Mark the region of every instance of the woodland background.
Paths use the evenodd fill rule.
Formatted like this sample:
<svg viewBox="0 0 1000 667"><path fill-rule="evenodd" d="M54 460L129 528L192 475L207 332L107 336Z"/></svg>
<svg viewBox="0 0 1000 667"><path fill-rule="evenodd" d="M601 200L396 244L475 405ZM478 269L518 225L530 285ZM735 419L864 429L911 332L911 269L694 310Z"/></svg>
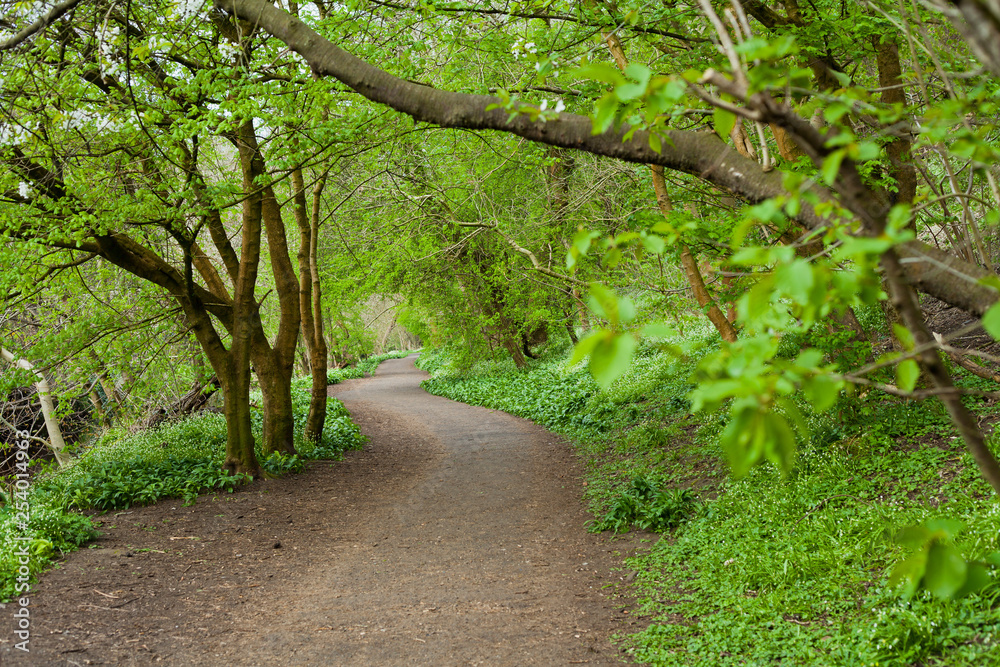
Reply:
<svg viewBox="0 0 1000 667"><path fill-rule="evenodd" d="M995 659L998 465L992 432L1000 313L997 109L1000 66L1000 4L995 0L872 2L549 1L276 3L258 0L20 3L0 2L0 281L4 442L27 427L33 457L56 458L37 486L54 524L38 536L39 570L54 552L86 541L87 529L70 508L120 506L286 471L357 445L359 437L325 387L367 356L424 345L435 391L513 411L571 433L595 463L593 493L598 528L682 530L636 569L659 621L634 642L635 657L668 664L690 640L715 655L763 652L753 660L916 661ZM724 529L783 559L738 569L741 557L709 541L729 511L747 523ZM760 516L809 526L803 543L751 524L744 516L760 503ZM150 452L157 435L126 436L163 423L187 431L181 448ZM204 482L180 488L165 481L181 459L204 469ZM128 490L101 491L101 474L146 469ZM700 590L683 611L666 611L663 590ZM7 475L28 474L28 462L8 443ZM752 649L740 642L766 628L782 638ZM832 639L874 620L862 644ZM738 625L716 626L736 604ZM695 552L711 562L682 568ZM524 405L504 387L521 387Z"/></svg>

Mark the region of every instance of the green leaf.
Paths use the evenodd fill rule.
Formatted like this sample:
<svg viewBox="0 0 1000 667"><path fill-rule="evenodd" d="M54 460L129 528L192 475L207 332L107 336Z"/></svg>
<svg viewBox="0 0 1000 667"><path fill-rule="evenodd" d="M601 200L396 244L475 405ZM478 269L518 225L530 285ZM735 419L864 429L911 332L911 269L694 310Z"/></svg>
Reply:
<svg viewBox="0 0 1000 667"><path fill-rule="evenodd" d="M915 349L915 340L911 332L904 326L898 323L893 323L893 331L896 338L900 343L905 351L909 351Z"/></svg>
<svg viewBox="0 0 1000 667"><path fill-rule="evenodd" d="M909 203L903 202L893 206L888 215L887 222L890 228L894 230L902 230L909 224L911 207Z"/></svg>
<svg viewBox="0 0 1000 667"><path fill-rule="evenodd" d="M594 313L614 325L618 323L617 298L613 291L602 284L593 282L590 286L590 293L589 304Z"/></svg>
<svg viewBox="0 0 1000 667"><path fill-rule="evenodd" d="M619 377L626 371L631 363L636 347L636 340L629 332L608 337L603 338L595 347L591 354L589 366L592 375L599 386L605 390Z"/></svg>
<svg viewBox="0 0 1000 667"><path fill-rule="evenodd" d="M713 111L713 119L715 130L723 141L728 141L730 134L735 126L736 118L735 114L719 107L715 107Z"/></svg>
<svg viewBox="0 0 1000 667"><path fill-rule="evenodd" d="M896 375L897 385L900 390L908 392L913 391L920 376L920 368L918 363L913 359L905 359L896 366Z"/></svg>
<svg viewBox="0 0 1000 667"><path fill-rule="evenodd" d="M620 248L614 247L606 252L602 259L603 264L610 269L617 267L622 258L623 254Z"/></svg>
<svg viewBox="0 0 1000 667"><path fill-rule="evenodd" d="M645 93L652 74L651 70L644 65L637 63L631 63L626 68L625 72L627 76L635 80L635 83L631 82L622 83L616 86L615 93L621 102L628 102L640 98Z"/></svg>
<svg viewBox="0 0 1000 667"><path fill-rule="evenodd" d="M772 411L765 414L763 419L764 441L764 453L767 459L773 463L786 476L791 470L794 463L796 451L796 441L793 431L784 417Z"/></svg>
<svg viewBox="0 0 1000 667"><path fill-rule="evenodd" d="M814 283L814 275L812 266L805 259L796 259L790 263L782 266L775 272L775 286L793 299L796 303L803 304L808 303L811 289Z"/></svg>
<svg viewBox="0 0 1000 667"><path fill-rule="evenodd" d="M815 411L819 413L827 410L835 405L839 397L840 393L841 383L826 375L817 375L803 382L802 388L803 392Z"/></svg>
<svg viewBox="0 0 1000 667"><path fill-rule="evenodd" d="M662 143L659 135L655 132L649 132L649 143L652 150L658 154L662 154Z"/></svg>
<svg viewBox="0 0 1000 667"><path fill-rule="evenodd" d="M1000 300L991 306L982 317L982 327L996 340L1000 340Z"/></svg>
<svg viewBox="0 0 1000 667"><path fill-rule="evenodd" d="M640 332L643 337L650 338L671 338L676 336L676 331L671 327L664 323L651 323L644 326Z"/></svg>
<svg viewBox="0 0 1000 667"><path fill-rule="evenodd" d="M574 235L572 241L573 248L577 248L581 255L585 255L588 251L594 238L596 238L597 233L583 229L579 229Z"/></svg>
<svg viewBox="0 0 1000 667"><path fill-rule="evenodd" d="M616 86L623 84L626 80L622 73L615 67L607 63L593 62L575 70L572 75L578 78L595 80Z"/></svg>
<svg viewBox="0 0 1000 667"><path fill-rule="evenodd" d="M943 537L949 539L953 539L965 529L965 524L961 521L945 517L937 517L927 520L925 526L933 533L938 533L937 537Z"/></svg>
<svg viewBox="0 0 1000 667"><path fill-rule="evenodd" d="M665 248L665 241L661 237L653 235L643 235L641 238L641 242L647 251L654 254L662 254Z"/></svg>
<svg viewBox="0 0 1000 667"><path fill-rule="evenodd" d="M839 149L830 154L824 159L821 170L822 177L825 183L832 186L838 175L841 164L846 154L846 149Z"/></svg>
<svg viewBox="0 0 1000 667"><path fill-rule="evenodd" d="M703 72L699 70L692 69L688 69L681 73L681 78L690 83L695 83L699 81L703 76Z"/></svg>
<svg viewBox="0 0 1000 667"><path fill-rule="evenodd" d="M751 288L747 295L747 318L752 321L761 317L771 311L771 302L773 283L773 275L764 278Z"/></svg>
<svg viewBox="0 0 1000 667"><path fill-rule="evenodd" d="M790 421L795 430L803 441L808 440L810 432L806 420L797 406L794 401L783 397L776 401Z"/></svg>
<svg viewBox="0 0 1000 667"><path fill-rule="evenodd" d="M636 315L636 309L633 301L629 296L618 298L618 309L619 321L622 325L632 321Z"/></svg>
<svg viewBox="0 0 1000 667"><path fill-rule="evenodd" d="M851 82L850 77L846 73L830 69L829 72L833 77L837 79L838 83L843 87L848 87Z"/></svg>
<svg viewBox="0 0 1000 667"><path fill-rule="evenodd" d="M822 363L824 355L821 350L814 348L806 348L799 353L795 360L795 365L803 369L814 369L819 368Z"/></svg>
<svg viewBox="0 0 1000 667"><path fill-rule="evenodd" d="M894 537L895 543L906 548L914 549L924 546L930 539L932 535L931 531L924 526L920 525L908 526L899 530Z"/></svg>
<svg viewBox="0 0 1000 667"><path fill-rule="evenodd" d="M926 570L928 550L922 547L908 558L902 561L895 566L889 578L889 584L894 587L901 583L905 584L903 592L903 596L910 597L915 593Z"/></svg>
<svg viewBox="0 0 1000 667"><path fill-rule="evenodd" d="M569 361L570 366L575 365L591 354L593 350L603 337L605 337L610 333L606 330L599 330L581 339L574 347L573 353Z"/></svg>
<svg viewBox="0 0 1000 667"><path fill-rule="evenodd" d="M747 406L736 412L720 436L720 442L726 454L733 476L737 478L743 477L759 459L759 452L754 450L752 444L758 433L760 425L760 412L755 408Z"/></svg>
<svg viewBox="0 0 1000 667"><path fill-rule="evenodd" d="M618 100L613 93L608 93L601 97L595 104L592 120L593 125L592 130L592 135L597 135L605 133L612 127L619 104Z"/></svg>
<svg viewBox="0 0 1000 667"><path fill-rule="evenodd" d="M967 563L967 569L965 581L959 590L955 592L954 597L957 599L979 591L991 584L993 580L989 573L989 569L983 563Z"/></svg>
<svg viewBox="0 0 1000 667"><path fill-rule="evenodd" d="M1000 293L1000 277L994 275L990 275L977 280L977 284L989 287Z"/></svg>
<svg viewBox="0 0 1000 667"><path fill-rule="evenodd" d="M953 545L936 540L929 546L923 584L932 594L941 599L951 599L964 585L967 575L967 564L958 551Z"/></svg>

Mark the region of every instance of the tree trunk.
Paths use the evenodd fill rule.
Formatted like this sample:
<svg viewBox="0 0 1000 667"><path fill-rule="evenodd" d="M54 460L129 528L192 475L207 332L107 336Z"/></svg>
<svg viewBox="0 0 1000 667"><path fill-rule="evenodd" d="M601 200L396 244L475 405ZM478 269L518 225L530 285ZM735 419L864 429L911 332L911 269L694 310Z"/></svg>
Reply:
<svg viewBox="0 0 1000 667"><path fill-rule="evenodd" d="M16 359L12 353L0 346L0 358L13 365L33 373L37 377L36 389L43 417L49 437L49 446L60 467L64 467L69 462L68 458L63 452L65 444L59 423L54 414L54 407L51 396L51 392L48 382L42 373L34 368L32 364L25 359Z"/></svg>
<svg viewBox="0 0 1000 667"><path fill-rule="evenodd" d="M271 364L270 367L257 366L257 376L262 392L264 418L262 452L265 457L275 452L291 455L296 453L294 442L294 419L291 396L291 384L292 374L290 369Z"/></svg>
<svg viewBox="0 0 1000 667"><path fill-rule="evenodd" d="M266 178L265 166L252 123L247 121L241 128L239 138L240 163L244 174L244 189L260 203L255 209L257 229L266 229L268 247L278 298L280 314L278 332L273 346L268 341L258 314L248 323L252 328L253 356L264 401L264 428L262 451L265 456L275 452L294 454L294 420L291 408L290 384L294 366L294 356L300 326L299 287L289 256L284 221L271 184L260 185L260 180ZM261 236L258 230L258 255ZM278 396L271 392L282 392Z"/></svg>
<svg viewBox="0 0 1000 667"><path fill-rule="evenodd" d="M906 99L902 85L901 66L897 44L891 35L873 35L871 39L876 52L876 59L882 103L895 104L905 105ZM895 136L886 145L886 152L892 166L892 175L897 183L897 194L886 198L897 202L912 203L916 192L916 170L913 164L911 154L911 140L905 136ZM915 230L915 218L911 223L911 229Z"/></svg>
<svg viewBox="0 0 1000 667"><path fill-rule="evenodd" d="M706 287L695 258L686 244L680 243L681 265L697 302L721 336L723 340L734 343L737 339L737 333L733 325L711 297ZM672 203L665 183L663 166L649 164L656 200L662 215L666 218L672 210ZM610 52L619 68L624 72L629 64L620 40L615 33L601 33Z"/></svg>
<svg viewBox="0 0 1000 667"><path fill-rule="evenodd" d="M234 363L241 357L247 361L244 369L234 367L230 372L219 377L224 394L224 412L227 428L226 454L223 468L231 474L247 474L254 478L262 477L262 471L256 457L255 442L251 427L249 394L250 376L248 351L249 339L238 347L244 348L234 355Z"/></svg>
<svg viewBox="0 0 1000 667"><path fill-rule="evenodd" d="M225 393L225 411L227 422L227 449L224 467L232 473L249 473L256 477L262 475L255 453L250 417L249 391L251 374L250 361L254 349L255 329L260 326L259 310L254 294L260 259L261 241L262 196L256 180L260 173L254 159L257 152L253 124L249 120L238 129L237 142L243 175L243 185L246 195L243 203L241 259L234 287L233 314L231 329L232 339L227 367L221 373L218 364L214 363Z"/></svg>
<svg viewBox="0 0 1000 667"><path fill-rule="evenodd" d="M318 230L320 219L321 196L325 182L325 175L318 180L313 189L311 216L307 216L305 190L301 169L292 171L292 187L294 196L295 216L300 233L300 243L298 255L300 294L300 308L303 336L309 357L312 379L310 405L304 429L303 438L308 441L317 441L321 439L325 420L327 403L327 352L323 328L320 288L317 260Z"/></svg>
<svg viewBox="0 0 1000 667"><path fill-rule="evenodd" d="M719 333L722 339L728 342L737 342L737 332L733 325L709 294L695 257L686 244L680 243L680 256L682 268L698 304L704 311L706 316ZM656 197L661 213L666 217L671 211L671 204L663 175L663 168L652 164L650 168Z"/></svg>
<svg viewBox="0 0 1000 667"><path fill-rule="evenodd" d="M99 395L96 390L92 388L88 393L88 395L94 408L94 410L98 423L105 427L110 425L108 417Z"/></svg>
<svg viewBox="0 0 1000 667"><path fill-rule="evenodd" d="M571 343L575 346L578 342L578 338L575 327L573 313L571 311L566 314L564 321L564 325L569 336Z"/></svg>
<svg viewBox="0 0 1000 667"><path fill-rule="evenodd" d="M520 346L518 339L510 335L504 335L502 341L504 347L509 353L515 364L516 368L521 369L525 368L527 364L527 361Z"/></svg>

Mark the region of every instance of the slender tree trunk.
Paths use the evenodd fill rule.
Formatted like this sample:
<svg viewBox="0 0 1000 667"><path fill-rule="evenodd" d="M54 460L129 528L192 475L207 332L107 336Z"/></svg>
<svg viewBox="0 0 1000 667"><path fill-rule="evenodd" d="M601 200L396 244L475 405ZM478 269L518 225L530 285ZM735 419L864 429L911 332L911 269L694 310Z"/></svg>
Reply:
<svg viewBox="0 0 1000 667"><path fill-rule="evenodd" d="M566 314L564 321L564 325L568 334L572 344L575 345L578 343L578 337L575 328L573 313L571 311Z"/></svg>
<svg viewBox="0 0 1000 667"><path fill-rule="evenodd" d="M871 40L876 52L876 61L882 102L888 104L906 104L905 92L902 87L901 66L897 44L891 35L872 35ZM897 184L897 191L894 196L890 193L886 193L886 200L910 203L914 200L916 189L916 172L911 155L911 143L908 138L897 136L890 140L886 147L886 152L891 164L891 173ZM887 321L894 348L898 350L902 347L895 335L892 325L900 322L901 318L896 309L894 298L880 302ZM883 279L886 292L891 293L888 283ZM914 219L909 227L916 232ZM970 255L970 261L974 261L974 255Z"/></svg>
<svg viewBox="0 0 1000 667"><path fill-rule="evenodd" d="M311 300L313 327L313 346L310 350L312 370L312 394L317 398L315 405L311 404L310 413L314 411L318 416L312 416L313 421L319 419L319 426L313 430L317 439L321 436L322 426L326 414L327 398L328 349L324 329L324 316L322 304L322 288L319 267L319 232L321 221L321 212L322 196L327 176L325 172L314 186L312 194L312 208L310 226L310 254L309 269L311 284Z"/></svg>
<svg viewBox="0 0 1000 667"><path fill-rule="evenodd" d="M881 92L881 101L887 104L898 104L905 105L906 99L902 81L902 75L898 47L893 36L888 35L873 35L871 39L876 52L876 61ZM916 170L911 158L911 141L906 135L893 137L886 146L886 152L892 166L892 174L897 183L897 191L892 199L898 202L912 202L916 193Z"/></svg>
<svg viewBox="0 0 1000 667"><path fill-rule="evenodd" d="M311 215L307 214L306 207L305 184L300 168L292 172L292 187L294 196L295 216L300 234L300 242L298 255L300 294L300 310L303 335L312 373L311 400L303 434L306 440L317 441L322 437L327 405L327 352L322 327L323 318L320 308L320 295L316 293L320 288L316 263L320 206L325 176L316 183L313 190Z"/></svg>
<svg viewBox="0 0 1000 667"><path fill-rule="evenodd" d="M737 339L737 333L735 328L710 295L698 266L697 260L687 245L680 243L680 257L683 270L697 303L703 310L710 321L719 333L723 340L734 343ZM672 206L666 187L662 168L651 164L650 168L658 205L662 214L666 216L670 213Z"/></svg>
<svg viewBox="0 0 1000 667"><path fill-rule="evenodd" d="M54 405L52 401L50 387L44 375L25 359L15 358L13 354L4 348L0 348L0 358L19 368L32 372L37 377L36 389L44 421L49 437L49 446L60 467L64 467L69 461L67 455L63 453L65 444L59 423L54 414Z"/></svg>
<svg viewBox="0 0 1000 667"><path fill-rule="evenodd" d="M104 426L109 426L109 420L99 395L95 389L91 389L88 393L88 395L94 408L98 423Z"/></svg>
<svg viewBox="0 0 1000 667"><path fill-rule="evenodd" d="M95 363L98 375L98 380L105 395L106 400L105 405L109 422L112 412L119 410L124 403L124 398L119 392L113 381L111 382L106 366L91 346L88 351L91 358Z"/></svg>
<svg viewBox="0 0 1000 667"><path fill-rule="evenodd" d="M502 341L503 346L509 353L515 364L516 368L521 369L526 368L527 362L520 345L520 341L516 337L509 335L504 335Z"/></svg>
<svg viewBox="0 0 1000 667"><path fill-rule="evenodd" d="M681 266L696 300L724 341L733 342L737 341L737 331L709 294L695 258L689 247L681 242L680 247ZM665 182L663 168L657 165L649 165L653 183L656 200L661 213L665 218L672 211L672 204ZM613 33L601 33L609 50L619 68L623 71L628 67L628 61L619 38Z"/></svg>

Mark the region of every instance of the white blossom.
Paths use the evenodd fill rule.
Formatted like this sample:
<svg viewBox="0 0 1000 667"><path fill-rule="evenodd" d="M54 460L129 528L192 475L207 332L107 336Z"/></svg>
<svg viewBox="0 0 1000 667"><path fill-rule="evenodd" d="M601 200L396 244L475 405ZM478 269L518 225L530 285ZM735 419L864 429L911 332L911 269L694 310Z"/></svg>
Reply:
<svg viewBox="0 0 1000 667"><path fill-rule="evenodd" d="M191 18L201 10L205 3L205 0L179 0L175 8L176 13L180 19L185 20Z"/></svg>

